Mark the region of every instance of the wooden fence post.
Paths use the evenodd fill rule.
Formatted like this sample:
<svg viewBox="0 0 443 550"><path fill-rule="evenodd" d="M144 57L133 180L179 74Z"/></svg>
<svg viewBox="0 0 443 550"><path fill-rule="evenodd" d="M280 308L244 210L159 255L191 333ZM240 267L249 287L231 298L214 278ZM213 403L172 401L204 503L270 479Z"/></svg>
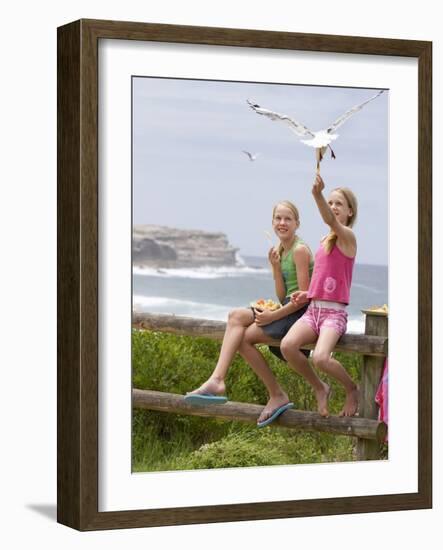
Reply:
<svg viewBox="0 0 443 550"><path fill-rule="evenodd" d="M363 355L363 363L360 384L360 403L359 412L360 416L370 419L378 419L378 407L374 399L380 380L385 358L365 355ZM362 312L366 315L365 326L365 334L375 336L388 336L388 315L380 312L374 312L370 310L365 310ZM360 438L357 439L357 460L376 460L380 458L380 444L376 441L371 441Z"/></svg>

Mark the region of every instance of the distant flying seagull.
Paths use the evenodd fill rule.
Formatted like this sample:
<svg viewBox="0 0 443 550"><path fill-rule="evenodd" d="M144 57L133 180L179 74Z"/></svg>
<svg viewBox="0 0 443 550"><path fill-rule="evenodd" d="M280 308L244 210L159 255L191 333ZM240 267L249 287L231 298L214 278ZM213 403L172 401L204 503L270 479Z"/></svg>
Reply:
<svg viewBox="0 0 443 550"><path fill-rule="evenodd" d="M376 98L383 93L383 89L375 95L364 102L351 108L332 123L328 128L314 132L310 130L302 124L290 118L286 115L280 114L261 107L247 100L250 107L258 114L263 115L271 119L286 123L295 134L300 137L310 138L308 139L302 139L301 142L316 149L317 172L320 173L320 163L328 147L331 151L331 155L335 160L335 155L330 145L331 142L340 136L334 133L342 124L358 111L362 109L365 105Z"/></svg>
<svg viewBox="0 0 443 550"><path fill-rule="evenodd" d="M257 158L259 154L253 154L247 151L243 150L242 152L246 154L249 158L250 161L255 161Z"/></svg>

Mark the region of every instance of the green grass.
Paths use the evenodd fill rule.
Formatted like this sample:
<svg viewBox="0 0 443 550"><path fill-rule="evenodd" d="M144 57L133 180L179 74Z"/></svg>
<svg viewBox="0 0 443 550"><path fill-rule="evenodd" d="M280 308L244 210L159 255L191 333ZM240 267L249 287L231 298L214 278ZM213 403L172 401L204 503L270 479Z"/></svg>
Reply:
<svg viewBox="0 0 443 550"><path fill-rule="evenodd" d="M270 427L259 430L251 424L144 410L133 410L133 470L138 472L296 464L351 461L355 459L355 440L351 437ZM184 394L198 386L211 374L218 356L220 344L209 339L179 336L134 330L132 336L133 387L180 394ZM241 358L236 357L230 369L226 383L229 400L251 403L265 404L267 400L266 390L248 365ZM307 410L316 410L316 403L310 386L285 363L275 358L264 345L261 350L277 378L297 408ZM344 354L336 353L336 357L345 367L354 380L358 380L362 357L358 354ZM329 407L332 414L339 413L344 401L344 392L342 386L333 382L334 395Z"/></svg>

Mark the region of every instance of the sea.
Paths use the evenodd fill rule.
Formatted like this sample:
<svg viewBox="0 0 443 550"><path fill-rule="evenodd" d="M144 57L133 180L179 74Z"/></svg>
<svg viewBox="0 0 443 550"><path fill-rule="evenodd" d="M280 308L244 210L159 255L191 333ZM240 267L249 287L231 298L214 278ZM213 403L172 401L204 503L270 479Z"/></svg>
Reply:
<svg viewBox="0 0 443 550"><path fill-rule="evenodd" d="M181 268L174 269L133 267L133 311L168 314L226 321L229 311L238 307L249 307L250 303L262 298L276 300L274 285L267 258L238 255L236 266L216 267ZM351 293L351 301L348 307L348 322L347 333L364 333L364 316L361 310L373 306L388 304L388 266L355 264Z"/></svg>

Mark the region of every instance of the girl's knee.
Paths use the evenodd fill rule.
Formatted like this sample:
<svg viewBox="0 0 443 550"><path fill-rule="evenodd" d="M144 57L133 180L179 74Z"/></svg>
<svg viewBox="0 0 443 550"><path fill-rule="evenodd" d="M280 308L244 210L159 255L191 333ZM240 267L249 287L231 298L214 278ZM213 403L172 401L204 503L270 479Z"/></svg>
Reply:
<svg viewBox="0 0 443 550"><path fill-rule="evenodd" d="M281 340L280 345L280 349L282 354L285 358L286 359L288 355L292 352L297 351L300 349L300 345L298 341L296 339L286 336Z"/></svg>
<svg viewBox="0 0 443 550"><path fill-rule="evenodd" d="M238 309L231 310L228 315L228 324L244 325L245 326L251 322L252 312L244 308L236 308Z"/></svg>
<svg viewBox="0 0 443 550"><path fill-rule="evenodd" d="M312 358L312 360L316 368L320 369L321 370L326 370L327 367L329 362L330 356L330 355L331 354L320 351L315 351L315 349Z"/></svg>

